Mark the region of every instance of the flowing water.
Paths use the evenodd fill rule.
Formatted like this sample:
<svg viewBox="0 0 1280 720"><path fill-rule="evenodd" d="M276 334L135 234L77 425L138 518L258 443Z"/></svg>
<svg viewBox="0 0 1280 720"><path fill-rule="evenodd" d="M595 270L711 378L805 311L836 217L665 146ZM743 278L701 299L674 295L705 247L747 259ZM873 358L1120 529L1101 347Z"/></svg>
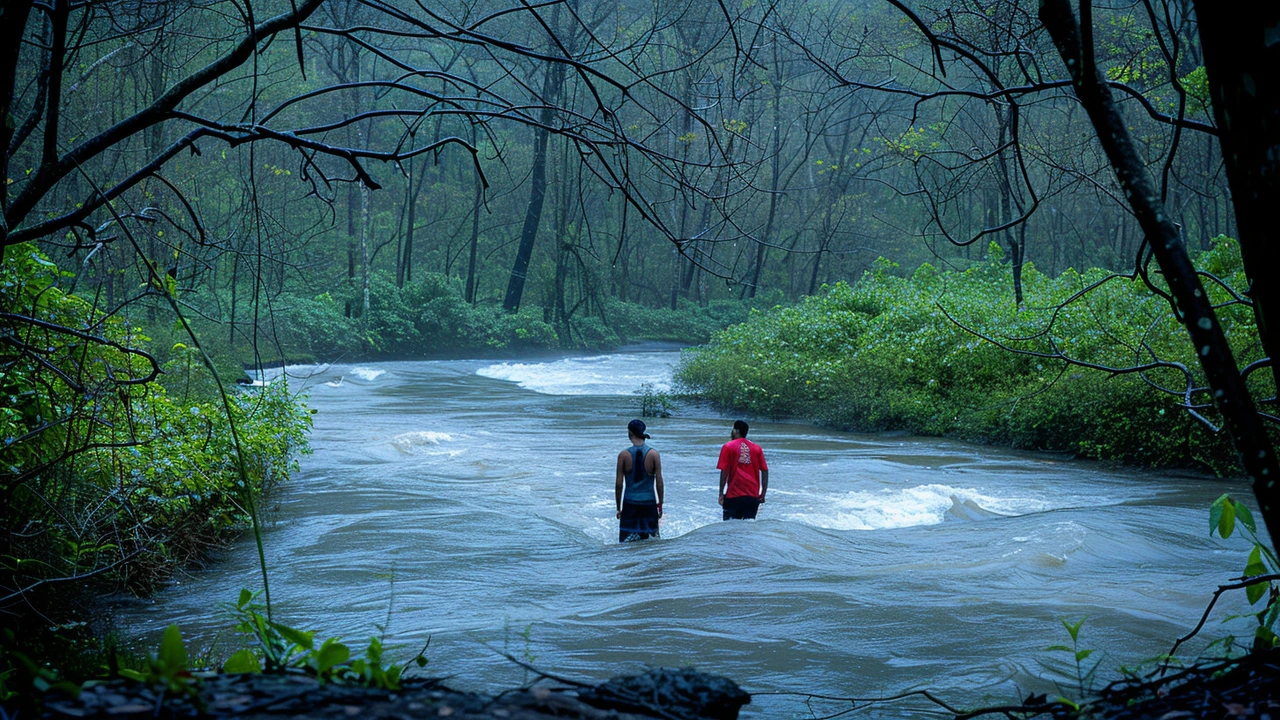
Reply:
<svg viewBox="0 0 1280 720"><path fill-rule="evenodd" d="M301 459L301 472L274 495L265 542L277 615L295 625L354 640L384 631L405 658L429 640L430 671L455 676L458 688L493 691L524 682L526 671L500 657L503 651L560 675L594 680L655 666L691 666L732 677L752 693L803 692L867 698L926 688L956 703L1005 702L1030 689L1053 692L1050 645L1070 642L1059 620L1087 618L1080 641L1111 669L1156 656L1197 621L1213 589L1242 568L1247 545L1208 537L1207 507L1220 492L1247 493L1243 484L1165 473L1138 473L1050 456L903 436L848 434L797 422L754 422L750 437L762 445L771 468L771 489L757 521L720 522L716 498L718 446L727 440L731 419L697 406L650 422L651 444L663 452L667 498L661 540L619 546L613 511L613 458L627 443L625 423L639 412L638 385L667 386L678 352L654 351L521 361L398 362L289 368L291 387L304 389L316 411L311 454ZM118 619L126 633L153 638L172 621L198 644L211 642L230 623L213 609L259 583L256 555L247 539L209 568L195 572L152 600L124 605ZM811 717L801 699L759 693L743 717ZM1211 620L1209 634L1251 634L1248 619L1223 627L1218 620L1245 607L1232 599ZM885 708L883 717L905 716L916 705Z"/></svg>

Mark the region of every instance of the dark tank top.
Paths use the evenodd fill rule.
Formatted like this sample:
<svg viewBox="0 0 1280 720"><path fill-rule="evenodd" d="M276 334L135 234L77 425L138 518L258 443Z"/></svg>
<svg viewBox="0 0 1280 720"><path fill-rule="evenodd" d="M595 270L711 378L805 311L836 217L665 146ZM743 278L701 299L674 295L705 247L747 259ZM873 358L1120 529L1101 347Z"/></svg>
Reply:
<svg viewBox="0 0 1280 720"><path fill-rule="evenodd" d="M656 477L646 471L644 465L644 457L650 449L648 445L639 446L633 446L627 450L631 455L633 463L633 471L623 478L625 484L623 497L624 502L638 504L656 504L657 500L654 486Z"/></svg>

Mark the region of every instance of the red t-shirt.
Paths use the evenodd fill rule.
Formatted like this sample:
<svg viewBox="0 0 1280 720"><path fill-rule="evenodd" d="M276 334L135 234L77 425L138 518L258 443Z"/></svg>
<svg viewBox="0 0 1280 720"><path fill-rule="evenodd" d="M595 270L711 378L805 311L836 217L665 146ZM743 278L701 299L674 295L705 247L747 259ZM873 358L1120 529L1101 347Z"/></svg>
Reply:
<svg viewBox="0 0 1280 720"><path fill-rule="evenodd" d="M768 469L761 446L740 437L722 445L717 468L728 472L728 480L725 494L726 498L745 496L758 497L762 494L759 473Z"/></svg>

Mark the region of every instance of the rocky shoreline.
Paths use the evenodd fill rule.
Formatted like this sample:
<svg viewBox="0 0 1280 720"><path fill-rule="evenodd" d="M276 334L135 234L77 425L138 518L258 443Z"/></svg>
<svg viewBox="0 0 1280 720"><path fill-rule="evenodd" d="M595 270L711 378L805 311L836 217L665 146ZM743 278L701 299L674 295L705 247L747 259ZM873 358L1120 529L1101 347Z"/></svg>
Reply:
<svg viewBox="0 0 1280 720"><path fill-rule="evenodd" d="M321 681L302 672L277 675L257 674L199 673L166 686L125 680L90 683L76 696L48 696L41 710L30 714L5 707L3 717L102 718L234 718L253 720L277 720L284 717L314 720L451 718L455 720L546 720L550 718L592 720L737 720L741 708L752 698L732 680L687 669L654 669L642 675L616 677L597 686L546 676L532 685L492 695L454 690L441 679L408 679L397 691ZM1254 652L1243 657L1154 673L1144 678L1130 677L1114 682L1093 698L1078 704L1031 695L1021 704L962 711L928 696L937 706L931 712L966 720L989 716L1075 720L1086 717L1098 720L1280 720L1280 650ZM915 692L893 698L847 699L850 704L841 714L880 705L884 709Z"/></svg>
<svg viewBox="0 0 1280 720"><path fill-rule="evenodd" d="M91 685L74 698L49 699L44 708L44 718L239 718L253 720L277 720L283 717L319 720L348 720L352 718L450 718L454 720L544 720L548 718L577 718L583 720L736 720L741 707L750 702L750 696L731 680L686 669L677 670L657 669L643 675L618 677L596 686L579 686L545 680L534 685L493 695L455 691L438 679L408 679L398 691L322 682L309 675L217 674L193 677L187 693L123 679Z"/></svg>

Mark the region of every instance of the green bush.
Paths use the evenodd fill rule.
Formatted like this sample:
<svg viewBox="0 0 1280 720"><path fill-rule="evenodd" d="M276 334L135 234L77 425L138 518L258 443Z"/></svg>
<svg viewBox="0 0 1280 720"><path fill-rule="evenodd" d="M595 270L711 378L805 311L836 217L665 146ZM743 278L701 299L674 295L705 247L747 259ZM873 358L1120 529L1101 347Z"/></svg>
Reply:
<svg viewBox="0 0 1280 720"><path fill-rule="evenodd" d="M1235 455L1225 437L1209 433L1181 404L1181 399L1152 385L1182 390L1187 382L1177 363L1188 369L1195 387L1205 386L1185 331L1172 316L1166 301L1139 282L1097 270L1046 277L1029 264L1024 270L1025 305L1016 308L1011 297L1009 267L995 250L989 259L962 272L938 270L926 264L909 277L897 276L893 264L882 259L854 286L841 283L793 307L753 312L746 322L716 333L709 344L686 352L676 375L683 389L724 406L764 416L798 416L858 431L900 430L1151 465L1201 465L1222 473L1235 470ZM1252 310L1241 303L1219 308L1220 319L1241 364L1260 358ZM1197 263L1242 295L1246 284L1236 242L1220 237L1213 249L1198 256ZM1106 368L1127 368L1160 360L1172 363L1140 373L1115 373L1069 364L1052 356L1058 353ZM1265 398L1274 392L1265 373L1255 373L1253 390ZM1214 284L1208 290L1219 305L1232 298L1229 292ZM1206 391L1197 391L1192 401L1209 405ZM1101 284L1068 304L1067 300L1097 282ZM1212 408L1201 412L1216 423Z"/></svg>
<svg viewBox="0 0 1280 720"><path fill-rule="evenodd" d="M715 332L729 325L746 320L750 305L741 302L726 300L713 300L705 307L681 297L676 310L668 308L654 308L613 299L606 301L604 313L610 326L622 343L632 343L642 341L668 341L690 344L707 342Z"/></svg>
<svg viewBox="0 0 1280 720"><path fill-rule="evenodd" d="M548 311L529 304L513 315L496 305L466 303L459 279L432 272L398 288L388 275L379 273L370 278L370 309L365 317L346 317L347 308L359 308L363 301L358 288L345 288L343 294L325 294L309 298L284 293L276 302L271 336L279 341L287 358L328 359L339 357L422 357L562 348L611 349L623 343L656 340L689 344L706 342L715 331L747 318L748 304L735 301L712 301L706 308L682 298L677 310L654 308L609 299L599 314L576 313L567 325L553 326Z"/></svg>
<svg viewBox="0 0 1280 720"><path fill-rule="evenodd" d="M9 313L0 334L24 340L5 344L0 352L0 395L6 400L0 413L0 476L5 527L24 529L7 535L0 557L0 586L30 609L55 600L46 591L116 588L149 591L180 564L200 557L207 548L230 539L248 525L243 500L286 478L305 443L311 415L283 384L233 394L229 404L241 443L234 445L227 414L215 384L196 351L178 343L168 350L163 374L157 376L145 350L151 342L121 317L105 317L90 303L61 289L64 276L31 246L10 247L0 269L0 303ZM245 488L236 463L242 456L252 488ZM54 582L69 577L86 578L77 584Z"/></svg>

